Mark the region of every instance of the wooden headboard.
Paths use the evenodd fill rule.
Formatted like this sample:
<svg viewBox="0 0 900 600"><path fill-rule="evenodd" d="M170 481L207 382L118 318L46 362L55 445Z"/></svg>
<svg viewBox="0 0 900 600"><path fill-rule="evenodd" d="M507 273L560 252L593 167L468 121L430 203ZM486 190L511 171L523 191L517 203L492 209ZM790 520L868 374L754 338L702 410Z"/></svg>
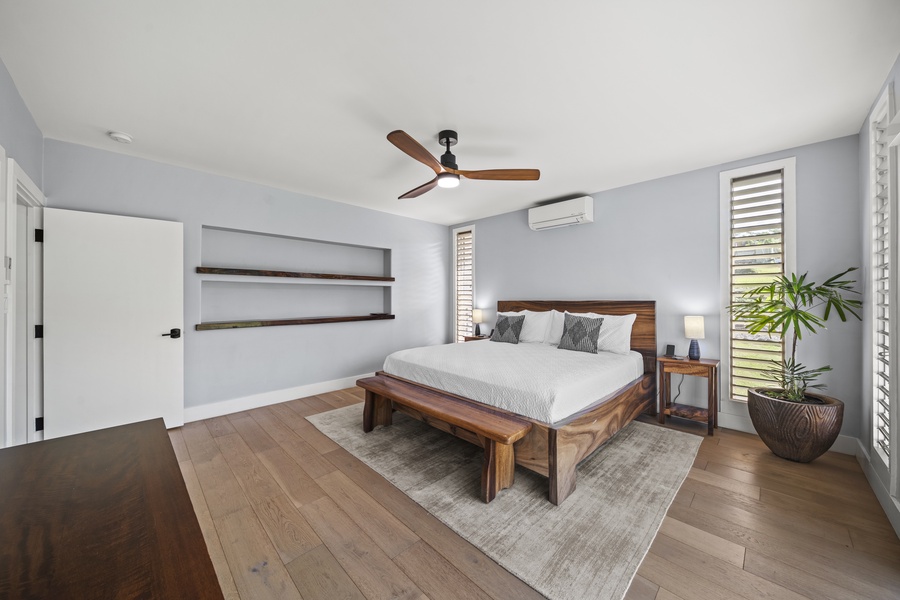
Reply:
<svg viewBox="0 0 900 600"><path fill-rule="evenodd" d="M655 301L635 301L589 300L585 301L549 300L502 300L497 303L497 312L529 310L536 311L544 311L553 310L574 312L588 312L615 315L637 314L632 330L631 349L642 354L644 361L644 373L656 374L657 356Z"/></svg>

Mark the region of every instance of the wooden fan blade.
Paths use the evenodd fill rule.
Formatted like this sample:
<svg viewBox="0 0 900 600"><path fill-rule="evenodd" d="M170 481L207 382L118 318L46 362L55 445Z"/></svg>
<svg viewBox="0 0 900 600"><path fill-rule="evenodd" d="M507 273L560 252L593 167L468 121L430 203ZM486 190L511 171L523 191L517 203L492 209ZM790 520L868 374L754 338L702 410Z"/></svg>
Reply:
<svg viewBox="0 0 900 600"><path fill-rule="evenodd" d="M445 170L465 177L469 179L492 180L538 180L541 172L537 169L505 169L483 170L468 171L464 170L456 170L447 168Z"/></svg>
<svg viewBox="0 0 900 600"><path fill-rule="evenodd" d="M423 194L429 191L434 188L437 184L438 178L436 177L429 182L418 187L400 196L398 199L414 198Z"/></svg>
<svg viewBox="0 0 900 600"><path fill-rule="evenodd" d="M420 144L402 130L395 130L387 135L387 139L399 149L411 157L431 168L438 175L442 170L441 163Z"/></svg>

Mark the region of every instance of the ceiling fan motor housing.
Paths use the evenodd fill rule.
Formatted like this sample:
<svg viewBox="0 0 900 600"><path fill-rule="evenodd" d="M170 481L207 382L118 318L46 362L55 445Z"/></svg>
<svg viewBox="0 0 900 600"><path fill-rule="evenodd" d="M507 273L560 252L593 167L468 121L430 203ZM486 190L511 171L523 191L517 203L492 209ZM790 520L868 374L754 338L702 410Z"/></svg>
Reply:
<svg viewBox="0 0 900 600"><path fill-rule="evenodd" d="M454 169L458 169L456 162L456 158L454 154L450 153L448 149L448 151L441 155L441 159L440 161L443 166Z"/></svg>
<svg viewBox="0 0 900 600"><path fill-rule="evenodd" d="M458 136L456 131L450 130L442 130L439 134L439 143L446 147L446 151L441 156L440 162L445 167L454 169L458 169L455 155L450 152L450 147L454 145L458 142Z"/></svg>

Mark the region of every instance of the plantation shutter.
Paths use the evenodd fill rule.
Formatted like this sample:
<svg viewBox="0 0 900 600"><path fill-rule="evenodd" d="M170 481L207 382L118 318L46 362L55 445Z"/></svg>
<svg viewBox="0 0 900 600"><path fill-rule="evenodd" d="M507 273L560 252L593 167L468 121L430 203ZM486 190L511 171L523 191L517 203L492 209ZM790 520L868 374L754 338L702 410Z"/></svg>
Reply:
<svg viewBox="0 0 900 600"><path fill-rule="evenodd" d="M730 226L730 300L733 305L744 291L769 283L784 272L784 209L783 170L778 170L731 180ZM772 381L762 373L771 366L771 361L781 361L783 357L783 341L781 335L764 333L749 334L744 321L732 317L730 343L731 395L733 399L746 401L748 388L772 385Z"/></svg>
<svg viewBox="0 0 900 600"><path fill-rule="evenodd" d="M464 337L473 335L472 311L474 307L473 241L473 233L471 229L456 231L455 236L455 262L454 285L455 313L455 337L457 342L462 342Z"/></svg>
<svg viewBox="0 0 900 600"><path fill-rule="evenodd" d="M886 131L888 117L885 113L881 121L875 123L873 139L873 226L873 254L872 258L874 293L874 343L873 362L874 374L873 391L875 420L874 425L875 448L883 453L884 460L889 464L890 454L890 349L891 341L889 320L890 312L890 182L889 141Z"/></svg>

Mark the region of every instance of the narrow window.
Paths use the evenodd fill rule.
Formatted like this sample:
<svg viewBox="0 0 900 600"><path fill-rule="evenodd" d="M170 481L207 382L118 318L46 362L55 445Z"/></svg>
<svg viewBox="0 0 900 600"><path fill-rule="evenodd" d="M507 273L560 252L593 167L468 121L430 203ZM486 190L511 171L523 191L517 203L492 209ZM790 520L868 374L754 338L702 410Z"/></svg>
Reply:
<svg viewBox="0 0 900 600"><path fill-rule="evenodd" d="M474 274L473 255L474 227L453 230L454 244L454 280L453 284L454 304L454 333L456 342L463 342L465 336L473 335L472 311L474 307Z"/></svg>
<svg viewBox="0 0 900 600"><path fill-rule="evenodd" d="M723 212L722 232L724 273L723 271L724 303L730 306L747 290L766 284L791 270L787 259L791 249L790 240L793 236L794 159L790 159L721 173ZM763 373L772 366L772 361L781 361L785 352L782 335L763 332L750 334L744 321L734 318L725 310L724 315L723 356L726 398L734 401L747 402L747 388L771 386L774 382Z"/></svg>

